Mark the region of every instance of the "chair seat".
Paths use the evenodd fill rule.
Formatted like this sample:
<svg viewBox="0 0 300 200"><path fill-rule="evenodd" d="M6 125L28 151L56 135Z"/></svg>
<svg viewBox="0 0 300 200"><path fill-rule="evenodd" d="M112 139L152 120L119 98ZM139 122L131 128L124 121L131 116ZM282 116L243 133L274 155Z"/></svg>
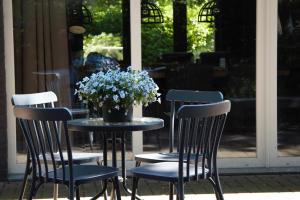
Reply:
<svg viewBox="0 0 300 200"><path fill-rule="evenodd" d="M73 165L73 175L75 184L78 185L89 182L97 180L102 180L118 176L118 168L104 166L92 165ZM52 171L48 173L48 177L49 181L54 182L68 184L69 180L69 168L70 167L66 166L66 177L65 175L66 180L64 182L63 177L63 169L61 168L57 169L57 177L55 180L54 176L54 172ZM46 177L45 173L42 177Z"/></svg>
<svg viewBox="0 0 300 200"><path fill-rule="evenodd" d="M163 181L174 182L178 180L178 162L164 162L160 163L148 164L146 165L134 168L131 171L133 175L140 178L144 178ZM195 166L191 164L190 165L190 177L191 179L196 178L195 170ZM185 163L184 164L184 181L189 181L187 180L186 167L187 167ZM200 176L202 175L202 167L198 167L198 170L197 175ZM209 170L205 168L205 173L209 173Z"/></svg>
<svg viewBox="0 0 300 200"><path fill-rule="evenodd" d="M155 153L145 154L141 154L135 155L135 161L140 162L152 163L165 162L178 162L179 158L179 154L177 153L164 153L160 152L162 153ZM195 159L195 155L193 154L191 154L191 160L193 160ZM183 159L186 160L186 158Z"/></svg>
<svg viewBox="0 0 300 200"><path fill-rule="evenodd" d="M94 153L78 152L74 152L72 153L73 163L76 164L81 164L86 163L99 161L103 160L103 154L101 153ZM60 158L59 153L55 153L54 156L55 161L59 164L61 164L61 162ZM67 164L68 159L67 152L63 152L63 157ZM46 156L46 160L49 161L51 160L51 158L50 154L47 154ZM42 159L42 157L40 154L40 158Z"/></svg>

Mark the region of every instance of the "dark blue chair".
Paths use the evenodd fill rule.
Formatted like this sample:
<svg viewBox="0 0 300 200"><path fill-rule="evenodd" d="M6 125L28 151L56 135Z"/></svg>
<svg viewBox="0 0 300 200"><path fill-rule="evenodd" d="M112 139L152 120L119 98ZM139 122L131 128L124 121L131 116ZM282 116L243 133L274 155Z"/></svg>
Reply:
<svg viewBox="0 0 300 200"><path fill-rule="evenodd" d="M136 166L140 166L142 162L143 163L171 162L175 162L178 161L178 155L179 157L178 150L178 145L175 144L175 138L177 138L174 130L175 130L176 113L179 107L183 105L199 104L203 104L219 102L223 101L223 94L218 91L204 91L182 90L178 90L172 89L167 92L166 97L166 101L170 101L170 111L168 114L170 118L169 141L169 152L150 153L146 154L141 154L135 155ZM170 199L173 199L173 185L170 185ZM176 146L177 150L174 150Z"/></svg>
<svg viewBox="0 0 300 200"><path fill-rule="evenodd" d="M97 181L103 181L108 179L112 180L116 194L118 200L121 199L119 188L118 175L118 168L95 165L78 165L74 164L73 155L68 132L67 121L72 119L72 113L66 108L41 108L19 107L14 107L14 113L21 127L28 149L31 164L32 176L29 199L33 198L41 185L45 183L63 184L67 186L69 191L69 199L73 200L76 193L76 199L80 199L79 190L79 186L86 183ZM65 141L65 146L61 145L63 140ZM66 154L63 153L64 148L66 148ZM61 123L61 132L59 129Z"/></svg>
<svg viewBox="0 0 300 200"><path fill-rule="evenodd" d="M134 200L138 184L138 179L143 178L169 182L176 187L178 200L184 200L184 183L192 181L197 181L201 179L209 180L213 187L218 200L222 200L224 199L218 173L217 162L217 152L227 115L231 106L230 101L226 100L221 102L209 104L197 105L185 105L180 108L177 114L178 122L178 133L179 137L178 146L178 158L176 162L161 162L145 165L132 169L133 179L132 200Z"/></svg>
<svg viewBox="0 0 300 200"><path fill-rule="evenodd" d="M45 108L47 107L54 108L56 102L57 104L58 99L55 93L51 91L47 91L49 92L44 92L28 94L19 94L13 95L12 99L12 104L16 106L37 107ZM74 164L82 164L92 162L96 162L99 166L103 158L103 153L73 152L72 155ZM21 192L18 199L23 199L26 187L27 179L31 172L31 161L29 155L27 157L26 168L22 185ZM71 111L73 118L87 117L88 113L83 109L71 109ZM57 200L58 192L58 187L55 185L54 190L53 198ZM62 153L66 158L67 156L66 152ZM90 143L91 147L92 147L92 141Z"/></svg>

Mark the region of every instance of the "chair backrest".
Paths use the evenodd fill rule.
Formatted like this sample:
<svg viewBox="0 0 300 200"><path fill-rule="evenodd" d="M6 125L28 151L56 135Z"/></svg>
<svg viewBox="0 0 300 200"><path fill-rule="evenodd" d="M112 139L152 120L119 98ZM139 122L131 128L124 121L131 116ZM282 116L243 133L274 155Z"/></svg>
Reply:
<svg viewBox="0 0 300 200"><path fill-rule="evenodd" d="M14 113L17 119L18 120L28 148L32 164L33 178L43 177L42 176L45 172L46 180L49 180L48 173L49 172L53 171L54 179L57 179L57 169L59 164L63 169L63 179L64 181L73 176L72 167L73 162L70 143L67 126L67 120L72 119L72 115L70 111L66 108L36 108L20 106L14 106ZM62 153L63 151L59 134L58 124L62 122L63 128L63 134L65 137L67 153L67 160L64 158ZM67 171L65 167L67 163L71 168Z"/></svg>
<svg viewBox="0 0 300 200"><path fill-rule="evenodd" d="M21 106L36 107L54 107L54 103L57 102L57 97L55 93L51 91L47 92L46 92L27 94L19 94L13 95L11 100L13 105Z"/></svg>
<svg viewBox="0 0 300 200"><path fill-rule="evenodd" d="M55 106L55 102L59 101L55 93L51 91L47 91L49 92L32 93L28 94L16 94L12 96L11 101L13 105L18 106L42 108L54 108ZM61 134L61 124L59 124L59 137Z"/></svg>
<svg viewBox="0 0 300 200"><path fill-rule="evenodd" d="M179 145L179 178L186 174L189 178L190 170L190 165L193 164L195 165L195 174L198 174L198 170L201 169L203 176L209 176L217 171L214 171L216 166L217 152L223 130L228 112L230 111L231 105L230 101L226 100L221 102L209 104L195 105L185 105L181 107L178 111L177 116L179 120L178 128L178 132L180 136ZM187 166L186 171L187 173L183 172L183 165L185 162ZM196 176L197 180L200 177ZM201 164L201 166L197 165Z"/></svg>
<svg viewBox="0 0 300 200"><path fill-rule="evenodd" d="M169 101L171 105L170 110L170 119L169 140L169 148L170 152L173 152L174 148L174 141L175 123L175 119L177 108L178 108L183 105L190 104L202 104L213 103L223 101L223 95L221 92L217 91L204 91L182 90L178 90L172 89L167 92L166 96L166 100Z"/></svg>

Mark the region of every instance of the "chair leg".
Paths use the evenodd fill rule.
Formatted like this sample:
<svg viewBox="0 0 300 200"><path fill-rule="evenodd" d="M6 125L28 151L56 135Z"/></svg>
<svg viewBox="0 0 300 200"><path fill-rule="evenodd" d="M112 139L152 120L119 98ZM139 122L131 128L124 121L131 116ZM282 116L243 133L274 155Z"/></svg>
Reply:
<svg viewBox="0 0 300 200"><path fill-rule="evenodd" d="M78 185L76 188L76 200L80 200L80 190Z"/></svg>
<svg viewBox="0 0 300 200"><path fill-rule="evenodd" d="M169 183L169 200L173 200L174 194L174 184L173 183Z"/></svg>
<svg viewBox="0 0 300 200"><path fill-rule="evenodd" d="M100 160L97 160L96 162L98 166L101 166L102 165Z"/></svg>
<svg viewBox="0 0 300 200"><path fill-rule="evenodd" d="M121 200L121 196L120 192L119 185L118 177L114 177L116 178L113 178L112 182L113 180L113 183L116 196L116 198L117 200Z"/></svg>
<svg viewBox="0 0 300 200"><path fill-rule="evenodd" d="M177 184L177 199L182 200L184 200L184 185L183 181L179 181Z"/></svg>
<svg viewBox="0 0 300 200"><path fill-rule="evenodd" d="M103 193L104 200L108 200L107 187L107 180L103 181L105 182L101 181L100 183L101 187L103 190L100 192ZM104 163L101 163L104 161L98 160L97 163L98 166L100 166Z"/></svg>
<svg viewBox="0 0 300 200"><path fill-rule="evenodd" d="M23 180L21 188L21 192L19 196L19 200L21 200L25 197L24 196L25 193L28 180L28 176L31 174L30 161L31 160L27 160L26 165L26 167Z"/></svg>
<svg viewBox="0 0 300 200"><path fill-rule="evenodd" d="M224 200L223 194L220 182L218 177L213 178L215 179L211 178L208 179L212 185L215 193L216 197L217 200Z"/></svg>
<svg viewBox="0 0 300 200"><path fill-rule="evenodd" d="M36 188L36 180L33 176L30 188L29 198L27 199L32 200L34 195L35 195L36 191L35 192Z"/></svg>
<svg viewBox="0 0 300 200"><path fill-rule="evenodd" d="M68 189L69 189L68 193L69 191L68 197L69 195L69 200L74 200L74 192L76 191L75 186L71 183L70 182Z"/></svg>
<svg viewBox="0 0 300 200"><path fill-rule="evenodd" d="M104 200L108 200L108 194L106 189L103 194L103 196Z"/></svg>
<svg viewBox="0 0 300 200"><path fill-rule="evenodd" d="M219 176L220 175L216 174L215 181L216 185L219 198L218 200L224 200L223 193L223 192L220 181Z"/></svg>
<svg viewBox="0 0 300 200"><path fill-rule="evenodd" d="M139 179L137 177L133 177L132 189L132 193L131 200L135 200L136 192L137 192L138 182Z"/></svg>
<svg viewBox="0 0 300 200"><path fill-rule="evenodd" d="M89 132L89 142L90 148L93 152L93 145L94 137L94 133L93 132Z"/></svg>
<svg viewBox="0 0 300 200"><path fill-rule="evenodd" d="M102 189L103 190L98 193L93 197L90 199L93 200L98 199L102 194L104 198L104 200L107 200L108 199L107 190L107 180L103 181L100 181L100 185ZM103 164L101 160L97 160L97 165L100 166ZM92 133L94 132L90 132L88 133Z"/></svg>
<svg viewBox="0 0 300 200"><path fill-rule="evenodd" d="M140 161L136 161L136 162L135 166L138 167L142 164L141 163Z"/></svg>
<svg viewBox="0 0 300 200"><path fill-rule="evenodd" d="M115 193L115 189L113 186L110 193L110 200L115 200L115 195L116 197Z"/></svg>
<svg viewBox="0 0 300 200"><path fill-rule="evenodd" d="M54 187L53 192L53 199L56 200L58 199L58 187L59 185L58 184L54 184L53 189Z"/></svg>
<svg viewBox="0 0 300 200"><path fill-rule="evenodd" d="M215 158L213 161L213 170L212 179L211 181L213 185L215 192L217 200L224 200L223 193L219 177L218 169L217 164L217 162Z"/></svg>
<svg viewBox="0 0 300 200"><path fill-rule="evenodd" d="M103 190L103 196L104 200L108 200L107 189L107 182L105 182L101 181L100 183L101 187Z"/></svg>

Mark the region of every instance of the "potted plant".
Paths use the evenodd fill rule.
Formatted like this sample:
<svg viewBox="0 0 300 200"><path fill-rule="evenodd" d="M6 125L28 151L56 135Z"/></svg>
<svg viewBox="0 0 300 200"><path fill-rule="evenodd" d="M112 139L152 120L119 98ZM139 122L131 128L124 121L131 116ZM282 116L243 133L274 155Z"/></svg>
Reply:
<svg viewBox="0 0 300 200"><path fill-rule="evenodd" d="M79 100L81 100L85 103L91 103L96 110L102 109L104 121L131 121L132 117L132 107L140 104L147 106L148 104L159 100L158 86L149 75L147 71L140 71L134 70L129 66L127 70L115 69L109 69L108 71L104 72L93 73L90 77L84 77L83 80L77 83L78 87L74 94L78 94Z"/></svg>

